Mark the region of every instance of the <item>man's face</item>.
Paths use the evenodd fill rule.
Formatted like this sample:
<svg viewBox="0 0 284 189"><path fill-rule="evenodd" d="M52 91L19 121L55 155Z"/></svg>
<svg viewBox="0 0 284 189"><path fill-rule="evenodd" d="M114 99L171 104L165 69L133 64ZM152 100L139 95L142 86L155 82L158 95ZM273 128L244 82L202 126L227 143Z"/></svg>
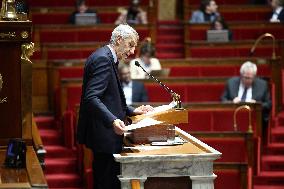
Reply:
<svg viewBox="0 0 284 189"><path fill-rule="evenodd" d="M216 13L218 8L218 7L215 1L210 1L209 5L207 6L207 10L211 13Z"/></svg>
<svg viewBox="0 0 284 189"><path fill-rule="evenodd" d="M278 0L272 0L271 3L271 7L274 9L278 7Z"/></svg>
<svg viewBox="0 0 284 189"><path fill-rule="evenodd" d="M129 38L124 39L121 37L118 38L116 45L116 50L117 56L119 60L124 60L129 56L132 54L134 54L135 48L137 46L137 42L135 38L133 36L127 37Z"/></svg>
<svg viewBox="0 0 284 189"><path fill-rule="evenodd" d="M217 20L214 24L215 31L216 30L223 30L224 29L222 23L221 23L218 21Z"/></svg>
<svg viewBox="0 0 284 189"><path fill-rule="evenodd" d="M241 76L241 80L242 84L246 87L251 87L254 80L255 76L252 70L248 70L244 72Z"/></svg>
<svg viewBox="0 0 284 189"><path fill-rule="evenodd" d="M125 83L129 83L131 79L130 74L130 69L126 67L123 68L119 70L119 74L121 82Z"/></svg>

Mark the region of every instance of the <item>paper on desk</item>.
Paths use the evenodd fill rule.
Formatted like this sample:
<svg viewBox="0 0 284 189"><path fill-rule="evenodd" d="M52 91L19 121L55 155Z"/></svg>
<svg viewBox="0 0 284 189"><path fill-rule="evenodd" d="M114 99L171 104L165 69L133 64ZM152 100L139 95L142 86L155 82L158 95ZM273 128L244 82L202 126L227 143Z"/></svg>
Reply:
<svg viewBox="0 0 284 189"><path fill-rule="evenodd" d="M171 102L171 103L167 105L163 105L155 107L153 111L148 112L144 115L150 115L161 112L169 110L175 107L176 106L176 102L174 101Z"/></svg>
<svg viewBox="0 0 284 189"><path fill-rule="evenodd" d="M139 128L150 126L155 125L162 123L162 121L158 121L154 119L150 118L145 118L135 124L132 124L125 127L127 131L128 130L133 130Z"/></svg>

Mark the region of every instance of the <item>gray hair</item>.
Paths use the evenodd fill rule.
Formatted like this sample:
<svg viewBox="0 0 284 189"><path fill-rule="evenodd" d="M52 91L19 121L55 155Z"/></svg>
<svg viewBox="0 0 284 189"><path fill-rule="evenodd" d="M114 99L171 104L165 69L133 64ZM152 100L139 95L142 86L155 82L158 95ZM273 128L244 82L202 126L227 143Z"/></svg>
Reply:
<svg viewBox="0 0 284 189"><path fill-rule="evenodd" d="M110 41L111 44L114 44L119 36L123 38L124 39L128 38L129 37L133 36L136 40L138 43L139 37L139 36L137 32L136 33L135 29L130 26L126 24L121 24L119 25L113 30Z"/></svg>
<svg viewBox="0 0 284 189"><path fill-rule="evenodd" d="M255 76L257 73L257 66L253 63L249 61L245 61L247 62L243 63L240 69L240 74L243 75L246 71L251 70Z"/></svg>

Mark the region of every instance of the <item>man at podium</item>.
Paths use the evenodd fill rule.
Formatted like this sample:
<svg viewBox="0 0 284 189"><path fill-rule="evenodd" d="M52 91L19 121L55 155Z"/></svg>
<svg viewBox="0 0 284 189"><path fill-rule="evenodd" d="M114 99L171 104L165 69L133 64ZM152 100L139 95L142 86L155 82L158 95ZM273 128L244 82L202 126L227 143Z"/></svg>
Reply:
<svg viewBox="0 0 284 189"><path fill-rule="evenodd" d="M94 189L120 189L120 183L117 177L120 173L120 167L119 163L115 162L113 155L122 152L123 134L125 131L125 124L126 116L139 115L152 110L152 106L141 106L135 109L126 105L126 101L119 78L118 71L118 67L119 61L126 59L130 55L134 53L139 37L137 32L131 26L121 24L113 30L109 44L98 49L90 55L85 64L84 71L82 91L80 106L79 118L77 130L77 136L79 144L84 144L93 151L94 159L93 163L94 185Z"/></svg>

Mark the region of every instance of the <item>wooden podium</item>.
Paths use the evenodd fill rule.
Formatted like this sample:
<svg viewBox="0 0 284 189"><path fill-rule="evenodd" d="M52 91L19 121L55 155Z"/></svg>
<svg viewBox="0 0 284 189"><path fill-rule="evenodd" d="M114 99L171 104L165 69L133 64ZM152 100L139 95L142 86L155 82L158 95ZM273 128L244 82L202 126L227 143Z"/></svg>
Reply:
<svg viewBox="0 0 284 189"><path fill-rule="evenodd" d="M32 63L29 58L32 54L34 50L34 45L31 41L32 37L31 28L32 30L32 21L0 21L0 92L0 188L48 188L44 175L37 157L32 145L33 141L32 124ZM21 138L27 143L26 168L19 169L7 168L3 165L6 154L6 148L10 138Z"/></svg>
<svg viewBox="0 0 284 189"><path fill-rule="evenodd" d="M121 163L121 174L119 178L121 182L122 189L132 189L132 180L138 180L140 189L154 189L158 188L169 189L175 188L210 189L214 189L214 180L216 176L213 172L213 161L221 157L221 153L200 141L194 137L178 128L174 126L175 130L174 136L184 142L178 145L173 143L163 146L152 146L151 143L146 143L140 144L128 142L126 149L128 150L120 154L114 154L115 160ZM167 125L182 123L188 122L187 118L188 110L177 110L173 109L157 114L151 115L151 117L161 121ZM150 127L160 128L160 130L166 129L161 125L157 125L144 128L133 132L140 132L141 135L153 135ZM187 184L181 185L180 181L174 179L172 187L167 181L171 178L180 178L187 181ZM143 114L142 116L137 116L131 119L135 122L145 118ZM152 180L152 183L147 183L147 180ZM148 132L142 131L146 129L150 129ZM151 139L144 137L150 142L151 142ZM164 132L156 129L161 133ZM164 178L170 178L165 180Z"/></svg>

